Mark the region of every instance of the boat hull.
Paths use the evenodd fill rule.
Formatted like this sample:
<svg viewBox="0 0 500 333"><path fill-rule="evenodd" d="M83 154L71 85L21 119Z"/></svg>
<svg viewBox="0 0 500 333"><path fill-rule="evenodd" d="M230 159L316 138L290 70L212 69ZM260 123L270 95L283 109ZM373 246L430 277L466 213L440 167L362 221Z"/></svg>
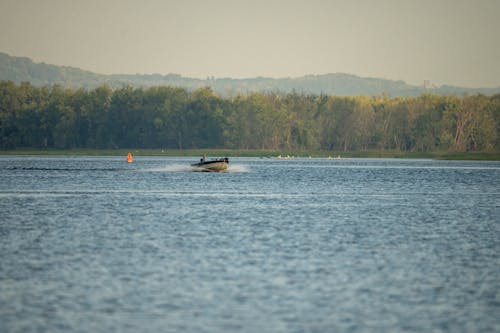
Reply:
<svg viewBox="0 0 500 333"><path fill-rule="evenodd" d="M213 161L203 162L190 165L194 168L194 171L207 172L222 172L228 169L228 162L224 160L215 160L217 161Z"/></svg>

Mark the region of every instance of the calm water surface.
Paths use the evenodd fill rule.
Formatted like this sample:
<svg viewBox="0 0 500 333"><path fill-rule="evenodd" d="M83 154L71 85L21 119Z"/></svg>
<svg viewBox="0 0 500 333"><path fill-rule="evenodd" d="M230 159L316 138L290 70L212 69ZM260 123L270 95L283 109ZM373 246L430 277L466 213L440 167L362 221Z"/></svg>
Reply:
<svg viewBox="0 0 500 333"><path fill-rule="evenodd" d="M194 173L187 166L197 158L136 157L134 163L127 164L124 157L31 157L1 156L0 161L0 332L401 332L500 332L500 163L416 160L352 159L341 160L305 159L284 160L234 158L228 173Z"/></svg>

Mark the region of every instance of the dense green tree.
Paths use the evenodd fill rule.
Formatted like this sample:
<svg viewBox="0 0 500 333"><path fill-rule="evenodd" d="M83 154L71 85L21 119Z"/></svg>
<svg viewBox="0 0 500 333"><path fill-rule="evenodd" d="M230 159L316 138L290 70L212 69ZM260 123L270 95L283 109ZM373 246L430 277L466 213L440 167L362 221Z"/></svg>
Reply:
<svg viewBox="0 0 500 333"><path fill-rule="evenodd" d="M446 97L428 94L425 94L413 99L409 103L409 110L411 134L410 133L412 150L419 151L431 151L440 148L441 144L442 125L441 121L448 102Z"/></svg>
<svg viewBox="0 0 500 333"><path fill-rule="evenodd" d="M161 141L160 147L168 147L180 149L185 148L185 142L189 141L190 130L188 121L186 117L185 111L189 101L189 96L187 91L181 88L169 88L166 94L161 113L157 118L155 124L160 129Z"/></svg>
<svg viewBox="0 0 500 333"><path fill-rule="evenodd" d="M218 97L209 87L191 91L182 88L168 87L136 88L127 86L116 89L104 86L89 90L72 90L57 86L35 87L29 83L16 84L6 81L0 81L0 149L29 148L210 148L330 150L341 151L374 149L392 149L404 151L427 151L440 150L471 151L500 150L500 95L490 96L478 95L461 97L425 94L416 97L394 98L384 95L377 97L356 96L344 97L290 93L251 93L247 95L238 95L230 99Z"/></svg>
<svg viewBox="0 0 500 333"><path fill-rule="evenodd" d="M320 148L319 143L319 129L316 125L316 118L318 114L322 113L321 111L324 107L327 101L327 96L301 95L294 93L288 94L282 99L289 114L289 132L284 143L285 144L284 148L291 149L313 149L315 150Z"/></svg>
<svg viewBox="0 0 500 333"><path fill-rule="evenodd" d="M492 146L492 150L497 149L499 149L500 145L500 94L498 94L491 97L489 107L489 111L493 120L494 127L494 137Z"/></svg>

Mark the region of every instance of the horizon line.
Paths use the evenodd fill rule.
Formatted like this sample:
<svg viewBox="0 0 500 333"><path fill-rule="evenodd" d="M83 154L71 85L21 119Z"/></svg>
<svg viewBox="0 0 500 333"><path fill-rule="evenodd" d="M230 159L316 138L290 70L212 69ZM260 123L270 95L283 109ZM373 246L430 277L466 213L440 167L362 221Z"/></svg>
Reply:
<svg viewBox="0 0 500 333"><path fill-rule="evenodd" d="M164 74L156 72L152 73L130 73L113 73L107 74L70 65L60 65L52 63L47 63L43 61L38 62L28 56L22 56L12 55L4 51L0 51L0 54L13 58L26 59L30 61L34 64L38 64L65 68L77 70L98 75L109 76L160 76L164 77L171 76L177 76L182 78L202 81L221 80L227 79L236 80L268 79L275 80L297 79L309 77L318 77L332 75L342 75L362 79L368 79L381 80L395 82L401 82L409 86L420 88L430 85L432 89L446 87L450 87L466 89L500 89L500 84L496 86L475 86L477 87L455 85L446 83L440 84L433 83L432 80L424 79L421 84L417 84L409 83L402 79L392 79L374 76L362 76L358 74L343 72L327 72L319 74L317 73L309 73L296 76L275 76L277 77L263 75L238 77L207 75L205 78L193 76L187 76L183 74L171 72Z"/></svg>

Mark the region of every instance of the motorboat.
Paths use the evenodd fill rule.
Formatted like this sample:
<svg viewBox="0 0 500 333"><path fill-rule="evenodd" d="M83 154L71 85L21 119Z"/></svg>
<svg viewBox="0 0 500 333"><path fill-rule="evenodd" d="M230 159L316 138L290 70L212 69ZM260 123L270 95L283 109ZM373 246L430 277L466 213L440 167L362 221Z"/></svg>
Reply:
<svg viewBox="0 0 500 333"><path fill-rule="evenodd" d="M206 160L203 156L198 163L192 164L191 165L194 169L194 171L209 172L221 172L227 170L229 162L229 160L227 157L223 158L214 159L210 160Z"/></svg>

